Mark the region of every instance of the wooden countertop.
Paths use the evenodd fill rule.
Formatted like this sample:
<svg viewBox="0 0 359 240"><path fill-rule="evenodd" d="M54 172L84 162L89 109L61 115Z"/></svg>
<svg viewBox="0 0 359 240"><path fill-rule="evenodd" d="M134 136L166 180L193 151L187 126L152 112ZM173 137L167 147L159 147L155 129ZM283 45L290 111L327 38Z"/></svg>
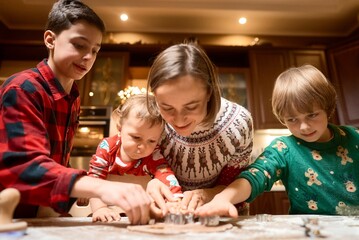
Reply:
<svg viewBox="0 0 359 240"><path fill-rule="evenodd" d="M28 223L28 227L25 235L17 238L4 238L7 239L36 240L55 240L69 239L73 240L110 239L137 239L149 240L162 239L181 240L192 239L210 239L208 240L226 239L309 239L305 236L304 219L313 218L318 220L319 225L317 226L322 236L326 237L326 239L359 239L359 219L354 217L336 216L294 215L260 215L258 216L242 216L236 222L231 222L230 219L222 218L223 223L232 223L234 227L223 232L200 233L192 232L188 228L188 232L180 234L150 234L131 231L127 229L128 223L127 218L123 218L119 221L114 223L92 223L91 218L86 217L52 218L20 219ZM3 239L1 235L0 239Z"/></svg>

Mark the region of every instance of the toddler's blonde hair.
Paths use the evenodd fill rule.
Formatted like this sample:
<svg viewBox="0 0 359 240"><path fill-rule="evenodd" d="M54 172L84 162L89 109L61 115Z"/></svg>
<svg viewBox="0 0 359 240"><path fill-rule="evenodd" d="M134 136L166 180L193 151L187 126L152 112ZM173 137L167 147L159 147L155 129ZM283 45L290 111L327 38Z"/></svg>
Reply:
<svg viewBox="0 0 359 240"><path fill-rule="evenodd" d="M155 125L160 124L164 126L164 121L159 112L154 96L149 94L150 95L143 93L139 94L133 95L129 98L121 105L114 110L111 117L115 120L117 129L119 130L124 120L128 118L130 112L135 112L136 117L149 123L151 127Z"/></svg>

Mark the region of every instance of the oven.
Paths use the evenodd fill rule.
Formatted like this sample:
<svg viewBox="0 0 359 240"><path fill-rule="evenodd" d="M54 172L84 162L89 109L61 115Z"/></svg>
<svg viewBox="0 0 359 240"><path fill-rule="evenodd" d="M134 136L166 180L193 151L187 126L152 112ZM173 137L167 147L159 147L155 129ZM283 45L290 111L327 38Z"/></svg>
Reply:
<svg viewBox="0 0 359 240"><path fill-rule="evenodd" d="M108 137L110 132L110 124L112 109L112 107L108 106L81 106L81 109L79 119L79 126L76 131L74 138L72 152L71 150L70 165L71 167L88 171L89 167L89 162L93 154L95 154L97 146L104 137Z"/></svg>

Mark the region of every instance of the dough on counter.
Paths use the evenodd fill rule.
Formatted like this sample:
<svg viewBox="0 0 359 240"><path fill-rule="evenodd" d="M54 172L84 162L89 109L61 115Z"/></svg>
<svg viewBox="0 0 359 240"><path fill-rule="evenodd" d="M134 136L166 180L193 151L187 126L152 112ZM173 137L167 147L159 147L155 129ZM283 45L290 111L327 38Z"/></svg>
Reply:
<svg viewBox="0 0 359 240"><path fill-rule="evenodd" d="M220 232L225 231L230 229L234 226L233 225L229 223L221 225L215 226L207 226L196 223L192 224L177 225L173 224L162 223L158 223L150 225L145 225L127 226L127 230L145 233L158 234L171 234L194 233L201 233Z"/></svg>

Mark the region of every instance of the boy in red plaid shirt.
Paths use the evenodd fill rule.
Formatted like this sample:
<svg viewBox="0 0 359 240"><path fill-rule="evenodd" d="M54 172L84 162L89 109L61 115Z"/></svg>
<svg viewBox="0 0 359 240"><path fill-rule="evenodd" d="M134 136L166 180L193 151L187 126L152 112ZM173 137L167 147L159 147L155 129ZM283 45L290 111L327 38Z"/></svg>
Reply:
<svg viewBox="0 0 359 240"><path fill-rule="evenodd" d="M8 78L0 88L0 191L10 187L18 189L21 194L20 204L15 213L15 217L35 217L39 206L49 206L59 213L64 213L69 209L70 197L77 198L89 198L96 197L108 204L120 206L125 212L132 224L148 223L150 199L140 185L112 182L87 176L85 171L68 168L69 159L75 131L78 125L78 119L80 107L79 93L75 80L81 79L92 67L101 46L102 39L105 29L103 22L93 10L78 0L60 0L54 4L49 14L44 37L44 41L49 53L48 59L45 59L34 68L17 73Z"/></svg>

